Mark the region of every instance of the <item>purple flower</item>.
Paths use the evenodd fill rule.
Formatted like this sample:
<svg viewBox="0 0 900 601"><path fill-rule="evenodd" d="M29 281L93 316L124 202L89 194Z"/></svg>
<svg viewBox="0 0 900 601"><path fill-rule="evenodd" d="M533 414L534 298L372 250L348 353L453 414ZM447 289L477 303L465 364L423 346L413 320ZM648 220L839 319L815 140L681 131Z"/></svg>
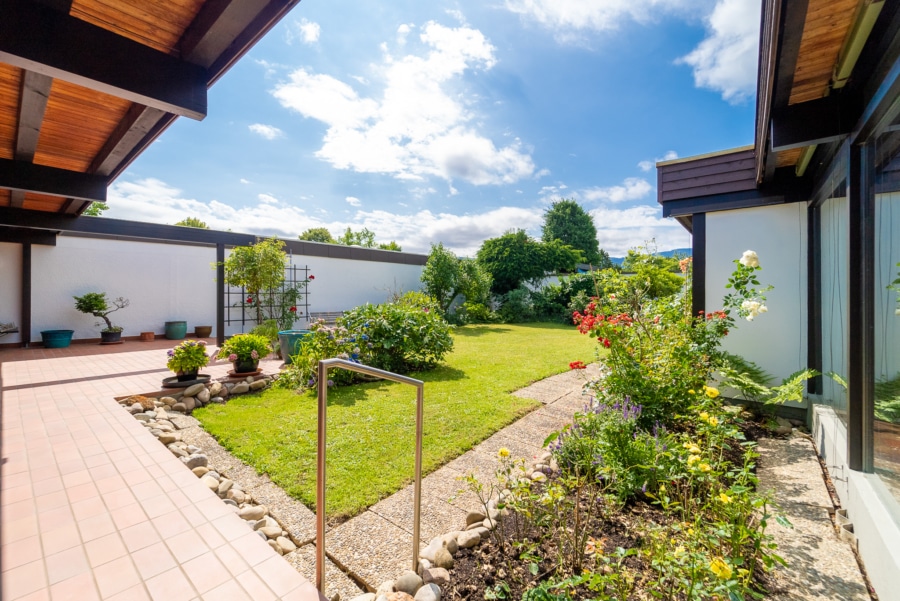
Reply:
<svg viewBox="0 0 900 601"><path fill-rule="evenodd" d="M312 387L315 383L315 380L312 378L310 378L307 383L308 387Z"/></svg>
<svg viewBox="0 0 900 601"><path fill-rule="evenodd" d="M330 379L328 380L327 381L327 386L332 387L334 386L334 381Z"/></svg>
<svg viewBox="0 0 900 601"><path fill-rule="evenodd" d="M169 349L167 352L168 357L172 357L176 354L175 353L174 349Z"/></svg>

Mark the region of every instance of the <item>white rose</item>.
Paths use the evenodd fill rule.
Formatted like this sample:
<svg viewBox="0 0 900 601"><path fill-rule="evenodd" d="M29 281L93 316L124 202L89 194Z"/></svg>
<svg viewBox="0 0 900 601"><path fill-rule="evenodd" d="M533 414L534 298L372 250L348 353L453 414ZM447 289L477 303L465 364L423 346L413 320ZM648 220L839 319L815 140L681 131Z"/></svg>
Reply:
<svg viewBox="0 0 900 601"><path fill-rule="evenodd" d="M761 305L758 310L759 313L766 313L768 310L766 306L765 305Z"/></svg>
<svg viewBox="0 0 900 601"><path fill-rule="evenodd" d="M741 308L745 310L749 310L751 305L751 301L749 300L744 300L741 305Z"/></svg>
<svg viewBox="0 0 900 601"><path fill-rule="evenodd" d="M896 315L900 316L900 308L897 308L895 311L895 315Z"/></svg>
<svg viewBox="0 0 900 601"><path fill-rule="evenodd" d="M755 317L751 314L747 315L746 319L748 322L752 322L754 318Z"/></svg>
<svg viewBox="0 0 900 601"><path fill-rule="evenodd" d="M751 250L746 250L743 254L740 260L741 264L748 267L754 268L759 266L759 261L758 256L756 252Z"/></svg>

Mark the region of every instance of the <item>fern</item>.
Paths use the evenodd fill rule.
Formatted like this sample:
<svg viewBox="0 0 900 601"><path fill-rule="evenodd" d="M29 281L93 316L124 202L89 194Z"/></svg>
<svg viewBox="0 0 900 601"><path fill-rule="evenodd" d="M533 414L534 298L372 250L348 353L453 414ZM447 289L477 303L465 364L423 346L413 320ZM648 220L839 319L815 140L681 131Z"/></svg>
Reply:
<svg viewBox="0 0 900 601"><path fill-rule="evenodd" d="M900 375L890 380L886 380L875 384L875 417L877 420L895 423L900 423Z"/></svg>
<svg viewBox="0 0 900 601"><path fill-rule="evenodd" d="M819 375L818 371L811 369L805 369L794 373L784 379L780 385L771 387L767 384L772 380L772 376L754 363L743 358L729 353L726 357L726 365L720 369L724 384L739 391L747 399L757 403L780 404L791 401L801 401L803 397L803 385L806 381Z"/></svg>

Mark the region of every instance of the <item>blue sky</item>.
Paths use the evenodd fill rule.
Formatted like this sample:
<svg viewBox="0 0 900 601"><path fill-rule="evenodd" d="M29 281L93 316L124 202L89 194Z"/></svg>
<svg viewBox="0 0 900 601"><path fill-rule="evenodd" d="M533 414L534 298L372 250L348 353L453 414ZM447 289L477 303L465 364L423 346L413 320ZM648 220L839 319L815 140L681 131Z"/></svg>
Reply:
<svg viewBox="0 0 900 601"><path fill-rule="evenodd" d="M179 118L110 188L108 217L170 223L193 215L214 228L293 238L309 227L326 227L337 235L347 227L372 229L380 241L396 240L405 250L427 252L431 243L441 242L464 255L473 255L483 240L520 227L539 237L543 211L557 198L575 198L594 216L601 247L615 257L653 237L660 250L689 246L689 236L675 221L663 219L656 198L656 161L752 144L760 0L591 0L395 1L304 0L209 91L209 115L201 122Z"/></svg>

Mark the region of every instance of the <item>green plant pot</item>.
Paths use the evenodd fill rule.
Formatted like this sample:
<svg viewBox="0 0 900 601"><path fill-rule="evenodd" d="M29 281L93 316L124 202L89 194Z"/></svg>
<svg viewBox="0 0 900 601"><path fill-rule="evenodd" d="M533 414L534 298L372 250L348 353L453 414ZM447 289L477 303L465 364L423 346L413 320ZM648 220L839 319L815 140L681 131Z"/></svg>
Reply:
<svg viewBox="0 0 900 601"><path fill-rule="evenodd" d="M185 338L187 333L187 321L167 321L165 324L165 338L172 340L181 340Z"/></svg>
<svg viewBox="0 0 900 601"><path fill-rule="evenodd" d="M41 331L42 341L44 348L65 348L70 345L74 330L48 330L46 331Z"/></svg>
<svg viewBox="0 0 900 601"><path fill-rule="evenodd" d="M304 339L312 333L310 330L287 330L278 332L279 343L281 354L285 364L291 364L292 360L291 356L300 352Z"/></svg>

